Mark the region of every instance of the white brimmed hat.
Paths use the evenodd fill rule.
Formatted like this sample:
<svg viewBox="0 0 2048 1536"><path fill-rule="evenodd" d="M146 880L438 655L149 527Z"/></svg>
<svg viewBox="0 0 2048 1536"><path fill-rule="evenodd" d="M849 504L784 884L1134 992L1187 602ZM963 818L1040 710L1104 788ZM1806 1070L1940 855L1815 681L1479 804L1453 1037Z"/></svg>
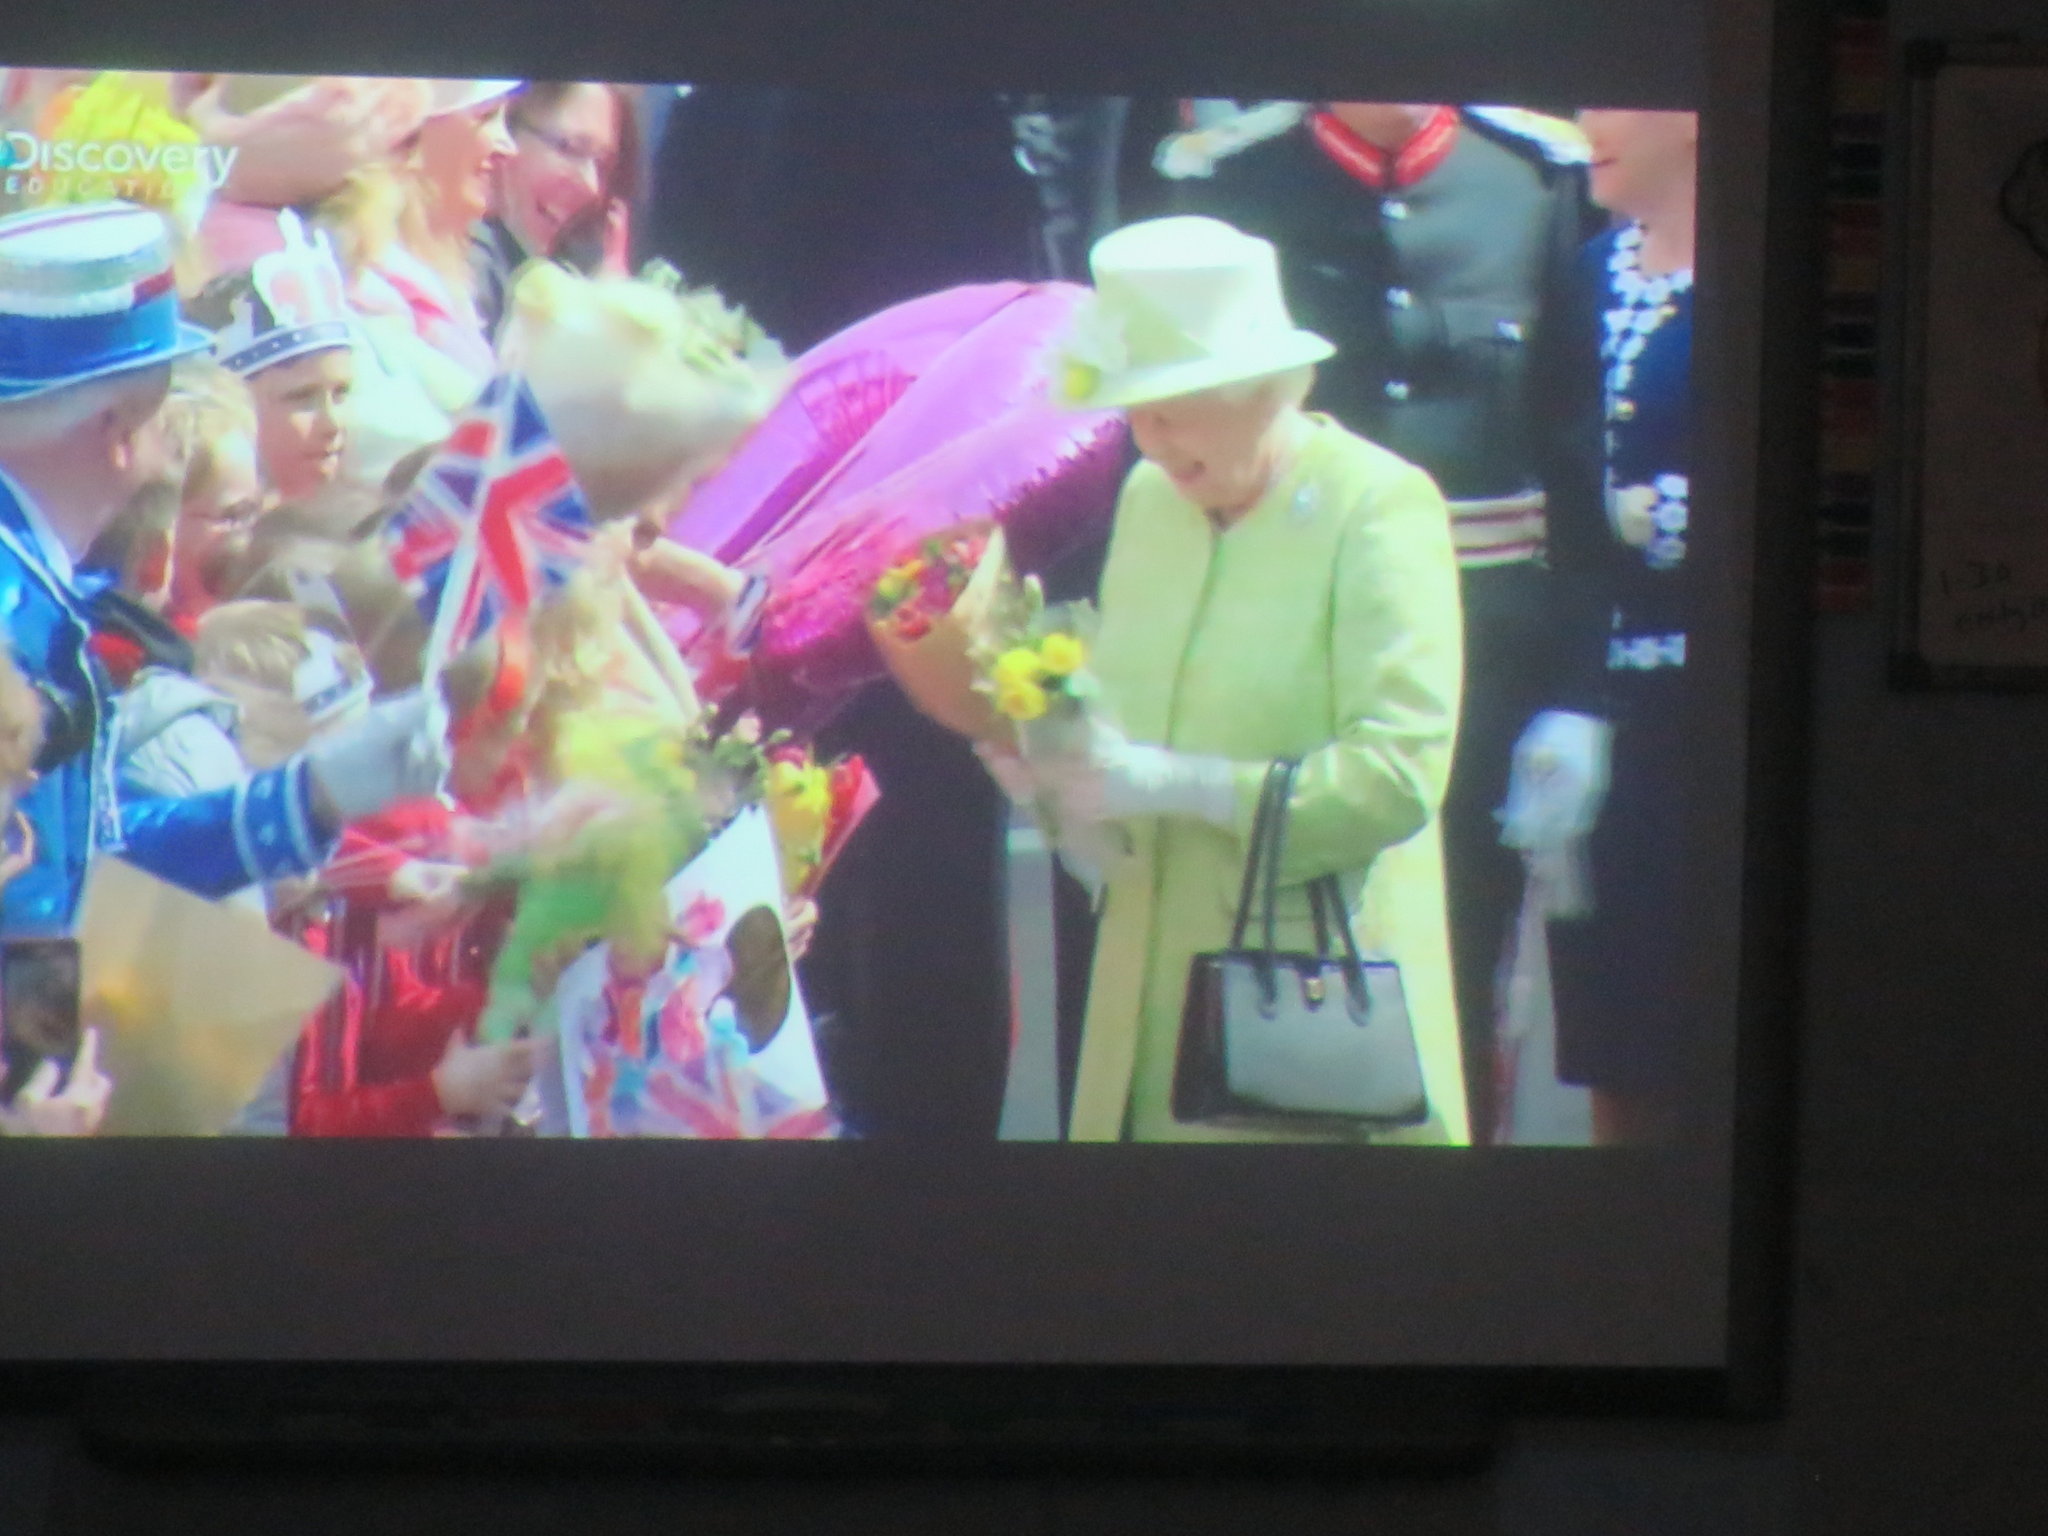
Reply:
<svg viewBox="0 0 2048 1536"><path fill-rule="evenodd" d="M1101 239L1090 252L1095 293L1081 305L1056 354L1053 387L1059 403L1081 410L1126 408L1274 375L1326 360L1337 350L1328 340L1296 327L1285 305L1275 248L1212 217L1176 216L1136 223Z"/></svg>
<svg viewBox="0 0 2048 1536"><path fill-rule="evenodd" d="M429 104L425 115L430 119L470 109L508 97L524 83L518 80L474 80L432 79L427 82L429 89Z"/></svg>
<svg viewBox="0 0 2048 1536"><path fill-rule="evenodd" d="M169 230L162 215L129 202L111 202L38 211L0 219L0 402L25 399L142 368L165 364L211 347L209 333L180 319Z"/></svg>

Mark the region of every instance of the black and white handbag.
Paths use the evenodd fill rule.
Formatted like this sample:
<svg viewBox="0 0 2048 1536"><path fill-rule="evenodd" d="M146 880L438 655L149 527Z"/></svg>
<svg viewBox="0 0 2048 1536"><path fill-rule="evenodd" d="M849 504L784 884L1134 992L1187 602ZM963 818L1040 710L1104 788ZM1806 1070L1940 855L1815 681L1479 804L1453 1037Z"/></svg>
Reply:
<svg viewBox="0 0 2048 1536"><path fill-rule="evenodd" d="M1314 953L1282 952L1277 945L1278 878L1297 763L1273 763L1264 781L1228 949L1195 955L1190 967L1173 1092L1173 1113L1183 1123L1222 1123L1249 1128L1264 1124L1301 1131L1393 1129L1421 1124L1429 1113L1420 1062L1399 969L1393 962L1361 958L1337 877L1316 878L1307 888L1316 946ZM1262 944L1247 947L1255 904L1260 907Z"/></svg>

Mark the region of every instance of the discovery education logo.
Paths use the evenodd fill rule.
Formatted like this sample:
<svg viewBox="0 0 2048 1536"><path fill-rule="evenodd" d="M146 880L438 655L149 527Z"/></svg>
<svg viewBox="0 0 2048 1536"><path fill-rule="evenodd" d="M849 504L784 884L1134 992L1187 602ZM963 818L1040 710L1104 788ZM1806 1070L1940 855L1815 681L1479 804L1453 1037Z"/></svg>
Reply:
<svg viewBox="0 0 2048 1536"><path fill-rule="evenodd" d="M26 131L16 130L0 135L0 195L35 197L58 191L71 196L133 197L188 188L210 194L224 183L239 151L229 147L187 144L141 144L123 140L47 142Z"/></svg>

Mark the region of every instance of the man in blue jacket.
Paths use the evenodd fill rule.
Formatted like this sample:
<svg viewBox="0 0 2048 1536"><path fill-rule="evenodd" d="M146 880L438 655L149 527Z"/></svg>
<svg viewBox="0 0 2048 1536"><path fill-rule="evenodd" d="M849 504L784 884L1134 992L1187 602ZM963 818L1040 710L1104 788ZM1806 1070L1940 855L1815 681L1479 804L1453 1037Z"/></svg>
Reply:
<svg viewBox="0 0 2048 1536"><path fill-rule="evenodd" d="M138 491L175 468L160 416L175 359L207 348L212 338L180 321L166 230L159 215L129 204L111 203L0 218L0 617L18 666L43 703L45 744L21 807L34 831L34 862L0 890L0 937L65 933L73 925L88 866L97 854L114 853L168 881L209 898L319 866L344 824L398 798L434 792L446 763L442 711L419 692L388 701L298 756L226 790L182 799L118 799L115 787L109 688L88 650L94 581L78 571L79 558Z"/></svg>

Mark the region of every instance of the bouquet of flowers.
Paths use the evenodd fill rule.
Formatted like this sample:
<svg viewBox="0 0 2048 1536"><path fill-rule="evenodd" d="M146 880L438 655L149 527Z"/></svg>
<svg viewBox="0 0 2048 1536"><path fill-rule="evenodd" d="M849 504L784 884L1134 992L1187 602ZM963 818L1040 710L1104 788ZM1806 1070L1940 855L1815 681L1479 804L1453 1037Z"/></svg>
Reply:
<svg viewBox="0 0 2048 1536"><path fill-rule="evenodd" d="M973 653L983 642L989 617L1015 583L1010 576L1002 530L969 524L926 540L913 551L887 568L876 585L868 606L868 628L876 648L899 686L921 712L950 730L973 739L985 739L1000 733L1000 720L978 681Z"/></svg>
<svg viewBox="0 0 2048 1536"><path fill-rule="evenodd" d="M1033 576L1005 585L971 658L977 673L976 689L989 701L1006 739L995 740L996 749L1036 763L1086 752L1098 685L1087 667L1096 635L1096 613L1090 604L1078 603L1047 605L1039 579ZM1041 785L1034 793L1032 816L1055 844L1066 844L1053 796Z"/></svg>
<svg viewBox="0 0 2048 1536"><path fill-rule="evenodd" d="M524 374L594 513L601 519L627 515L680 491L715 470L777 402L788 366L780 348L743 314L711 291L686 289L673 269L656 263L638 278L586 278L551 263L534 263L515 278L506 326L498 345L500 367Z"/></svg>
<svg viewBox="0 0 2048 1536"><path fill-rule="evenodd" d="M554 725L548 776L554 786L500 838L503 850L480 877L521 887L517 911L493 969L491 995L479 1032L484 1039L507 1039L533 1016L564 962L595 942L607 943L621 975L638 976L657 968L672 938L667 883L744 810L762 800L769 775L758 726L744 721L717 735L700 722L684 730L664 718L600 708L572 713Z"/></svg>
<svg viewBox="0 0 2048 1536"><path fill-rule="evenodd" d="M785 739L769 747L764 803L777 843L784 892L794 897L811 898L846 842L879 797L879 790L861 758L854 755L825 765L816 761L810 750Z"/></svg>
<svg viewBox="0 0 2048 1536"><path fill-rule="evenodd" d="M1047 604L1036 575L1005 585L992 608L989 623L970 656L978 674L975 686L1022 744L1028 737L1034 756L1080 749L1085 742L1091 702L1100 691L1088 668L1098 617L1089 603Z"/></svg>

